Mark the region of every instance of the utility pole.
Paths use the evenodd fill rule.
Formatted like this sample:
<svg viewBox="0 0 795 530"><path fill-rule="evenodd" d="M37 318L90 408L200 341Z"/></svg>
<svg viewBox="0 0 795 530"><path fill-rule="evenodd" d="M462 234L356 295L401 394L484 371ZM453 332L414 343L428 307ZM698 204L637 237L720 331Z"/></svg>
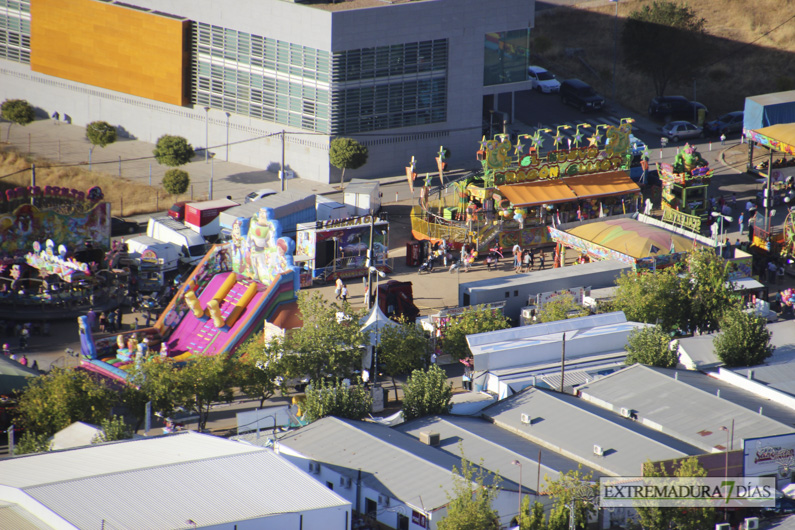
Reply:
<svg viewBox="0 0 795 530"><path fill-rule="evenodd" d="M562 342L561 367L561 379L559 391L562 393L564 392L564 387L565 365L565 332L563 333Z"/></svg>
<svg viewBox="0 0 795 530"><path fill-rule="evenodd" d="M281 187L281 191L285 191L285 177L286 179L285 170L285 131L284 128L281 132L281 169L280 173Z"/></svg>
<svg viewBox="0 0 795 530"><path fill-rule="evenodd" d="M371 286L372 274L370 270L370 267L374 266L373 253L373 244L375 216L371 211L370 217L371 219L370 228L369 243L367 253L366 268L367 266L367 289L368 309L373 308L373 296Z"/></svg>

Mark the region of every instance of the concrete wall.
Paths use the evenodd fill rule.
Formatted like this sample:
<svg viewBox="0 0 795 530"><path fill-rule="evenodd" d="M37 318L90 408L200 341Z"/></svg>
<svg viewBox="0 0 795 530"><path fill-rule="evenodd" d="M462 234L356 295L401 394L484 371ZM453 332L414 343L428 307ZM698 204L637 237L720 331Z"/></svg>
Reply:
<svg viewBox="0 0 795 530"><path fill-rule="evenodd" d="M348 179L402 175L412 156L416 156L418 172L435 171L435 155L441 144L451 150L450 167L477 168L474 155L481 132L482 95L528 88L527 82L483 88L484 39L487 32L519 29L534 25L534 3L521 0L433 0L365 9L330 12L308 6L276 0L250 0L230 9L226 0L135 0L134 4L191 19L329 51L337 51L397 43L444 38L449 38L448 103L448 122L423 126L388 130L353 137L368 144L370 154L368 163L361 169L347 172ZM228 120L223 111L211 109L206 116L204 109L169 105L31 72L28 66L0 60L0 98L23 98L51 114L56 111L80 126L99 119L120 126L137 139L154 143L159 136L167 133L186 137L194 147L205 147L205 125L208 129L209 143L220 160L226 158L227 132L230 144L229 161L261 168L278 169L282 148L281 137L250 140L284 131L297 133L301 130L233 114ZM285 144L285 165L299 177L322 182L339 182L340 172L328 164L328 135L288 135Z"/></svg>

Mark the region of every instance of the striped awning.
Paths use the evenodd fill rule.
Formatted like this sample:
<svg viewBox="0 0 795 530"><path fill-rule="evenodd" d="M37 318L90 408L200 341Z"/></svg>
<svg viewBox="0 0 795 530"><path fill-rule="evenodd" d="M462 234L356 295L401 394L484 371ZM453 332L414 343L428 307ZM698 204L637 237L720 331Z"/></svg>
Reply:
<svg viewBox="0 0 795 530"><path fill-rule="evenodd" d="M572 190L565 184L563 179L555 179L522 184L506 185L498 187L500 192L513 206L522 207L565 202L572 201L577 199Z"/></svg>

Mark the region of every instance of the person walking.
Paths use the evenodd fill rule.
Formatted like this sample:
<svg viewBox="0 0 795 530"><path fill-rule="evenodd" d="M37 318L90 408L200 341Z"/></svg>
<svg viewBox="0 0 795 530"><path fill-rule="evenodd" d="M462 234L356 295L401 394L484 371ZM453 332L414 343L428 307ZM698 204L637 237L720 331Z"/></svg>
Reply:
<svg viewBox="0 0 795 530"><path fill-rule="evenodd" d="M545 260L544 253L542 250L539 255L539 270L544 270L545 266Z"/></svg>
<svg viewBox="0 0 795 530"><path fill-rule="evenodd" d="M720 137L721 145L725 145L726 137L725 133L722 133Z"/></svg>
<svg viewBox="0 0 795 530"><path fill-rule="evenodd" d="M341 299L343 302L347 302L348 294L348 290L347 286L343 284L342 288L341 289Z"/></svg>
<svg viewBox="0 0 795 530"><path fill-rule="evenodd" d="M337 300L341 298L341 294L344 283L341 278L337 277L335 284L335 299L338 299Z"/></svg>
<svg viewBox="0 0 795 530"><path fill-rule="evenodd" d="M521 252L522 250L518 243L513 246L512 251L513 256L514 260L514 271L519 273L519 269L521 261Z"/></svg>
<svg viewBox="0 0 795 530"><path fill-rule="evenodd" d="M523 256L522 272L529 272L531 265L531 251L529 250L525 250Z"/></svg>
<svg viewBox="0 0 795 530"><path fill-rule="evenodd" d="M92 306L88 312L86 316L86 322L92 331L96 331L97 316Z"/></svg>
<svg viewBox="0 0 795 530"><path fill-rule="evenodd" d="M744 228L745 230L744 223L744 212L741 212L738 218L738 223L741 236L744 232Z"/></svg>

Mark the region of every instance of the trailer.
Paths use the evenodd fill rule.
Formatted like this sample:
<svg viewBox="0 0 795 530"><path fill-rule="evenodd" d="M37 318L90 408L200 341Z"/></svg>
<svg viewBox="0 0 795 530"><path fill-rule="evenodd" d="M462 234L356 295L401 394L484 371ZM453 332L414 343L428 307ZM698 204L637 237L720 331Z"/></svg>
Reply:
<svg viewBox="0 0 795 530"><path fill-rule="evenodd" d="M362 179L352 179L350 183L345 187L344 194L344 203L347 204L349 216L361 216L378 213L381 207L381 200L380 185L378 181L374 181Z"/></svg>
<svg viewBox="0 0 795 530"><path fill-rule="evenodd" d="M219 215L224 211L240 204L228 199L212 200L185 204L184 224L189 228L197 232L205 238L219 235L220 227Z"/></svg>

